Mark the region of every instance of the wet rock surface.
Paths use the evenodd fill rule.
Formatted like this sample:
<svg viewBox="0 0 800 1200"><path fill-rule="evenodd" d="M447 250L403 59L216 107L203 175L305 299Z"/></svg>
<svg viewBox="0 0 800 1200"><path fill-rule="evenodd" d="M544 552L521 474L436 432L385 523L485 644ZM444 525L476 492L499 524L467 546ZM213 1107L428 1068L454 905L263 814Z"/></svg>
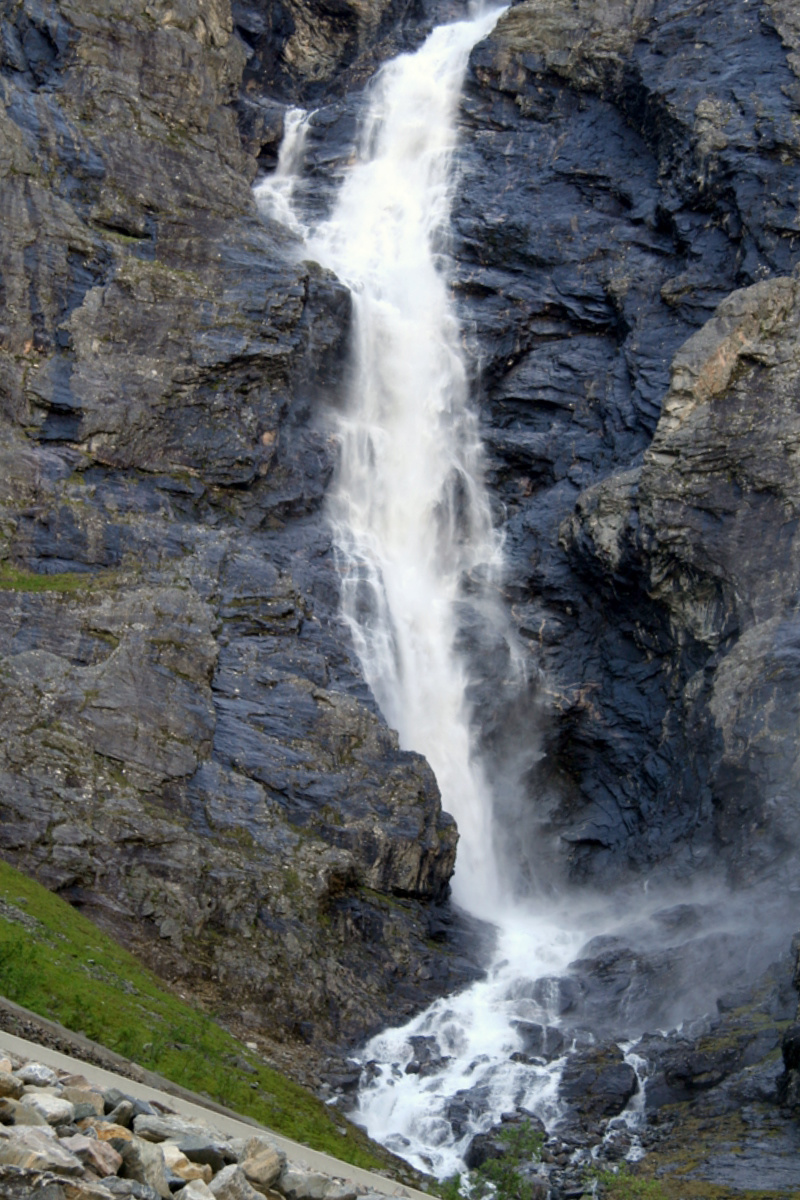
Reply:
<svg viewBox="0 0 800 1200"><path fill-rule="evenodd" d="M539 824L527 851L540 875L556 857L573 878L608 878L660 862L678 876L721 863L741 882L769 870L792 845L797 689L791 663L795 597L793 426L795 277L798 250L797 33L787 5L713 4L682 6L656 1L609 6L526 3L514 6L472 56L470 82L462 105L463 173L456 200L454 286L482 357L484 428L495 492L504 505L509 573L507 592L520 634L544 671L548 716L544 756L531 777Z"/></svg>
<svg viewBox="0 0 800 1200"><path fill-rule="evenodd" d="M470 1140L463 1156L478 1195L486 1194L487 1181L504 1180L503 1186L521 1188L526 1180L554 1200L593 1195L617 1196L646 1194L645 1188L666 1200L715 1194L733 1196L750 1192L776 1200L795 1195L800 1179L797 1166L800 1129L791 1113L796 1107L797 988L793 979L797 962L796 945L756 980L719 999L714 1012L669 1033L647 1033L635 1042L598 1041L588 1028L568 1034L558 1087L559 1117L545 1128L537 1117L521 1107ZM480 1121L485 1096L476 1088L455 1098L447 1115L457 1137L462 1135L467 1120Z"/></svg>

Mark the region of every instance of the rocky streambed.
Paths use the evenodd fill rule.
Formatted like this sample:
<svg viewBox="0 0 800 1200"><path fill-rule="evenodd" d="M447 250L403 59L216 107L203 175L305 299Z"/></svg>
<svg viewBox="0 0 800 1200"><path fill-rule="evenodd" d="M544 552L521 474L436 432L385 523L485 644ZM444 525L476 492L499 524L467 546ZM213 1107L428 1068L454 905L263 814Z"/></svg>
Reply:
<svg viewBox="0 0 800 1200"><path fill-rule="evenodd" d="M518 982L517 993L533 998L547 991L554 1024L518 1019L519 1048L509 1056L514 1064L552 1070L554 1083L545 1125L537 1113L509 1094L508 1108L497 1123L487 1129L488 1088L481 1079L450 1096L440 1112L462 1142L461 1151L477 1195L492 1182L512 1194L561 1200L598 1193L615 1198L651 1196L658 1200L731 1199L787 1200L800 1194L800 1126L798 1122L800 934L789 949L753 979L735 978L709 1011L670 1030L660 1024L655 996L667 1005L679 992L671 953L649 954L612 938L596 938L563 976ZM419 1105L424 1105L424 1089L436 1091L453 1046L435 1036L412 1036L407 1055L391 1065L397 1088L403 1072L421 1079ZM705 936L693 947L684 947L683 962L695 956L695 970L712 970L715 953L732 949ZM687 907L662 916L684 922L692 917ZM635 1024L651 1031L631 1039L627 1033ZM391 1149L404 1153L401 1139L388 1139ZM375 1076L378 1063L367 1064L366 1077ZM480 1056L472 1066L480 1077Z"/></svg>

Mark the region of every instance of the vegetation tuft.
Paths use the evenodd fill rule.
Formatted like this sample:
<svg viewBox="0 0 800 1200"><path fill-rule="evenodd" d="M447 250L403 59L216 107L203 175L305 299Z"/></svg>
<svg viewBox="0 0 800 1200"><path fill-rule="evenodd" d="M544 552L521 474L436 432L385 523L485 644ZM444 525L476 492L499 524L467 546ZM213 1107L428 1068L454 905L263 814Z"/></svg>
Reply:
<svg viewBox="0 0 800 1200"><path fill-rule="evenodd" d="M633 1174L627 1164L622 1164L618 1171L606 1170L593 1172L598 1188L598 1194L608 1200L668 1200L660 1181L650 1178L646 1178Z"/></svg>
<svg viewBox="0 0 800 1200"><path fill-rule="evenodd" d="M401 1164L304 1089L277 1072L205 1014L178 997L126 951L63 900L8 865L0 861L0 990L7 998L92 1039L135 1062L258 1121L288 1137L367 1169L394 1170Z"/></svg>
<svg viewBox="0 0 800 1200"><path fill-rule="evenodd" d="M603 1200L731 1200L731 1189L700 1178L687 1178L683 1171L672 1169L668 1175L656 1178L649 1174L641 1174L626 1163L622 1163L617 1170L592 1170L591 1175L592 1183L587 1184L587 1193L593 1183L595 1195ZM800 1191L782 1192L751 1190L736 1190L736 1200L800 1200Z"/></svg>
<svg viewBox="0 0 800 1200"><path fill-rule="evenodd" d="M3 560L0 564L0 590L8 590L41 593L45 592L72 593L87 591L96 586L107 576L102 575L67 572L52 574L41 574L13 565Z"/></svg>
<svg viewBox="0 0 800 1200"><path fill-rule="evenodd" d="M480 1200L484 1197L493 1197L497 1200L532 1200L538 1191L537 1185L525 1175L525 1168L540 1161L545 1136L528 1121L501 1129L496 1138L505 1148L501 1157L487 1160L464 1180L458 1174L446 1180L439 1186L439 1194L443 1200L458 1200L465 1194L473 1200Z"/></svg>

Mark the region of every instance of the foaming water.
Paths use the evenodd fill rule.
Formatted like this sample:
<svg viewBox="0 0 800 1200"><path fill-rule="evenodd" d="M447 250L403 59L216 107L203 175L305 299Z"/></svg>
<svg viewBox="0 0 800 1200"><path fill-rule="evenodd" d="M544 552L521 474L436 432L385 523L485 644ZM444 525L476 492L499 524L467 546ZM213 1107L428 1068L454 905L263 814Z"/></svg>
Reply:
<svg viewBox="0 0 800 1200"><path fill-rule="evenodd" d="M308 231L297 215L294 203L295 190L302 170L304 149L308 128L309 113L299 108L291 108L285 113L283 133L276 170L254 189L254 196L262 212L304 238Z"/></svg>
<svg viewBox="0 0 800 1200"><path fill-rule="evenodd" d="M403 1028L385 1031L371 1040L360 1055L366 1070L355 1119L377 1140L418 1168L444 1178L463 1170L463 1154L474 1135L495 1125L502 1114L522 1109L549 1124L561 1113L556 1091L564 1059L532 1061L526 1050L526 1031L538 1026L559 1039L557 1006L548 986L575 956L583 938L566 922L516 911L508 915L500 932L495 962L485 978L456 996L440 999Z"/></svg>

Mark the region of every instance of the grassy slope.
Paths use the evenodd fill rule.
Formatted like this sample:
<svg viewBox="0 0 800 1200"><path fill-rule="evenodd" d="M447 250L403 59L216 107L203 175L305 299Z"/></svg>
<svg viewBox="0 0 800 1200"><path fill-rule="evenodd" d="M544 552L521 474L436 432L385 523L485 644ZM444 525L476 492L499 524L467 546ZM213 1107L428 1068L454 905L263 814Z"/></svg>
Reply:
<svg viewBox="0 0 800 1200"><path fill-rule="evenodd" d="M56 895L0 861L0 993L40 1015L53 1019L183 1086L205 1094L291 1138L359 1166L384 1170L397 1164L352 1125L343 1133L345 1122L303 1088L261 1063L258 1057L208 1017L179 998L126 951Z"/></svg>

